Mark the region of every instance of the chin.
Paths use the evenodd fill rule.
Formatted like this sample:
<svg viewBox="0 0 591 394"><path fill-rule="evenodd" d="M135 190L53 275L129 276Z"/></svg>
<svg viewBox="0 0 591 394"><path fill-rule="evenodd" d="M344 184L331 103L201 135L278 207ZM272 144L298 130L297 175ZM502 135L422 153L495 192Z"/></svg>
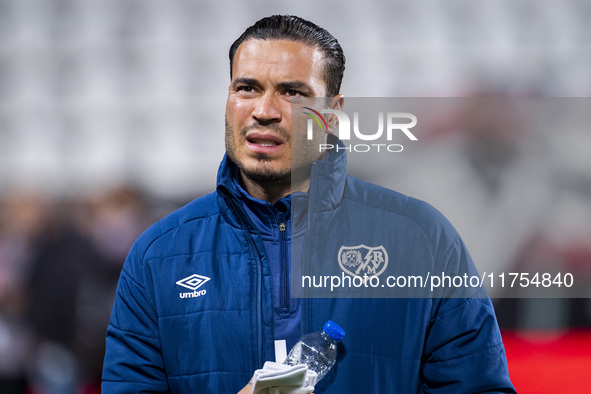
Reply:
<svg viewBox="0 0 591 394"><path fill-rule="evenodd" d="M290 171L283 172L277 171L266 171L257 170L253 171L243 171L244 175L251 180L257 183L282 183L291 181L291 175Z"/></svg>
<svg viewBox="0 0 591 394"><path fill-rule="evenodd" d="M290 167L282 168L278 166L274 166L270 161L263 159L259 159L255 160L249 160L237 162L236 163L243 175L252 180L259 183L274 182L280 182L290 178Z"/></svg>

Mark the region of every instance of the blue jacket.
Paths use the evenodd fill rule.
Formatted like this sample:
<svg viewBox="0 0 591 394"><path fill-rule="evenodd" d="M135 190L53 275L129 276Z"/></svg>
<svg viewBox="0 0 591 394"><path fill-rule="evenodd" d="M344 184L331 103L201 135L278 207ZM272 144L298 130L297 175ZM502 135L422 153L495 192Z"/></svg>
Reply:
<svg viewBox="0 0 591 394"><path fill-rule="evenodd" d="M102 389L104 393L237 393L266 360L274 360L273 279L262 239L254 224L238 201L239 192L232 180L233 164L226 157L219 168L217 190L192 202L153 225L136 241L123 267L108 330ZM337 321L348 333L340 346L337 364L316 386L315 393L446 393L515 392L509 379L503 345L492 306L488 298L465 297L435 298L317 298L313 295L301 300L301 334L316 331L329 319ZM475 269L459 236L441 214L425 203L346 175L346 154L331 154L330 159L314 163L309 194L297 193L292 196L293 223L295 240L299 229L303 229L303 246L295 247L306 262L330 258L340 246L366 245L378 241L389 253L389 266L384 274L395 275L398 269L410 266L430 267L433 272L444 269L456 272ZM336 262L329 271L335 273L342 272Z"/></svg>

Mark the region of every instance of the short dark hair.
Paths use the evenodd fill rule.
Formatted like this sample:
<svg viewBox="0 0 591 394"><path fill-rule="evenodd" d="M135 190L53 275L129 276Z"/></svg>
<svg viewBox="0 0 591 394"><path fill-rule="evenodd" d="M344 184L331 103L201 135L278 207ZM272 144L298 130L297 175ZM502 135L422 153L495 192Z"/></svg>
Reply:
<svg viewBox="0 0 591 394"><path fill-rule="evenodd" d="M232 67L235 54L240 44L249 39L272 40L278 40L285 39L300 42L307 45L321 49L325 58L324 77L326 85L326 95L330 97L335 96L339 93L345 67L345 57L342 48L336 39L329 32L313 23L297 16L289 15L275 15L263 18L245 30L243 34L234 42L230 48L229 54L230 64L230 75L232 78Z"/></svg>

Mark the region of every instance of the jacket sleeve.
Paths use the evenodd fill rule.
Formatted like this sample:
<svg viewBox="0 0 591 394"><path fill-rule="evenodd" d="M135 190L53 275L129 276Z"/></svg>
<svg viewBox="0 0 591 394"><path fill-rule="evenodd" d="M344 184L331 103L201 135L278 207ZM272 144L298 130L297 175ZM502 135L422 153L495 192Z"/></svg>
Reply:
<svg viewBox="0 0 591 394"><path fill-rule="evenodd" d="M422 366L422 378L425 393L516 393L515 389L510 381L504 348L493 306L484 289L477 288L472 297L459 297L449 296L434 303L430 325L425 343ZM444 257L447 273L463 276L465 272L469 275L479 275L462 241L458 239Z"/></svg>
<svg viewBox="0 0 591 394"><path fill-rule="evenodd" d="M103 368L102 387L102 393L156 393L169 391L164 366L159 337L156 311L150 301L142 280L141 275L134 275L135 252L133 247L124 266L119 281L110 321L107 331L106 350Z"/></svg>
<svg viewBox="0 0 591 394"><path fill-rule="evenodd" d="M504 348L490 299L484 298L475 298L461 299L451 298L442 300L439 311L431 326L425 345L425 354L422 366L422 377L424 384L424 392L429 393L516 393L510 380Z"/></svg>

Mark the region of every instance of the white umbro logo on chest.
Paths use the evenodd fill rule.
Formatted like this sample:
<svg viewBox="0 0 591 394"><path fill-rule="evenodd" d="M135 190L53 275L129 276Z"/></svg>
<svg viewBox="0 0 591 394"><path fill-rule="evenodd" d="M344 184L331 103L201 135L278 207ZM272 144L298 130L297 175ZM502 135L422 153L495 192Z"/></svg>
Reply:
<svg viewBox="0 0 591 394"><path fill-rule="evenodd" d="M178 293L180 298L192 298L199 297L206 294L206 289L196 290L210 280L210 278L202 275L193 274L176 282L177 285L184 287L193 291L191 292Z"/></svg>

